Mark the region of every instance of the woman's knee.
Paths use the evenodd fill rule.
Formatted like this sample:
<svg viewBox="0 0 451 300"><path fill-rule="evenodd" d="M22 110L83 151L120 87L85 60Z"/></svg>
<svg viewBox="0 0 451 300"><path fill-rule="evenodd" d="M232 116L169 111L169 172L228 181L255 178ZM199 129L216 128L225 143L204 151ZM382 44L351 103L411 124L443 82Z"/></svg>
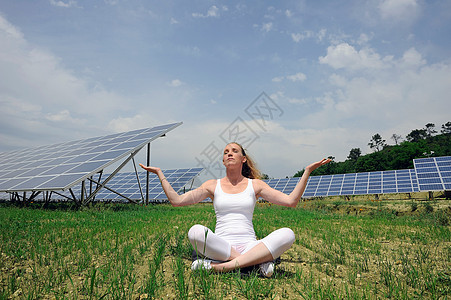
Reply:
<svg viewBox="0 0 451 300"><path fill-rule="evenodd" d="M203 236L205 235L205 231L207 230L203 225L197 224L191 227L188 232L188 239L192 241L198 239Z"/></svg>
<svg viewBox="0 0 451 300"><path fill-rule="evenodd" d="M289 228L280 228L269 235L262 240L274 258L276 258L286 251L291 247L295 240L295 235L293 231Z"/></svg>
<svg viewBox="0 0 451 300"><path fill-rule="evenodd" d="M292 229L288 228L281 228L280 231L281 231L283 236L284 236L284 241L285 239L287 245L288 244L291 246L295 241L295 235Z"/></svg>

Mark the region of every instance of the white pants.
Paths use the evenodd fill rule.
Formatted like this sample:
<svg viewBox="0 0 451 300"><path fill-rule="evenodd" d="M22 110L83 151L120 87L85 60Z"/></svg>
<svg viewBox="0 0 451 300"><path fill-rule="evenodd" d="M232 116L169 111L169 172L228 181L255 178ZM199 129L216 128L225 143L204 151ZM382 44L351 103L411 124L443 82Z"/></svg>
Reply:
<svg viewBox="0 0 451 300"><path fill-rule="evenodd" d="M291 247L295 240L294 232L288 228L282 228L274 231L264 238L260 240L250 241L237 245L233 245L226 240L214 233L209 228L198 224L191 227L188 233L188 237L192 245L198 254L200 253L213 260L225 261L230 258L232 247L242 254L248 251L261 242L267 247L274 259L278 258L283 253Z"/></svg>

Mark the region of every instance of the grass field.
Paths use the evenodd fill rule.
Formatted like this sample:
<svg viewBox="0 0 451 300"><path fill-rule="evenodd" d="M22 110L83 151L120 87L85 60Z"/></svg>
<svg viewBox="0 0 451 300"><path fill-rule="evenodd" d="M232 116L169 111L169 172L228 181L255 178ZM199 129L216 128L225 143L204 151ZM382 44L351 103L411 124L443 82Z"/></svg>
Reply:
<svg viewBox="0 0 451 300"><path fill-rule="evenodd" d="M186 237L187 230L194 224L199 223L214 229L215 218L212 204L205 204L175 209L168 205L152 205L145 207L133 205L97 205L79 210L72 210L62 207L45 209L15 207L8 204L0 204L0 299L266 299L447 299L451 297L451 235L450 218L451 204L449 200L421 201L405 200L401 202L359 200L351 201L336 199L301 202L295 210L258 203L254 216L255 229L259 239L279 227L291 227L296 235L296 241L292 248L283 255L273 278L263 278L255 272L219 274L190 271L192 249Z"/></svg>

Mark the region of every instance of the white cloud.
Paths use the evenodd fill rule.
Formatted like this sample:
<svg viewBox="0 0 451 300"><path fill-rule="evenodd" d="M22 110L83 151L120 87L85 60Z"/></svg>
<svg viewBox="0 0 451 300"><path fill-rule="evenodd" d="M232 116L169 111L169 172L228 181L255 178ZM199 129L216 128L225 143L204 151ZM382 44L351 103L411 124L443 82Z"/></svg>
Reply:
<svg viewBox="0 0 451 300"><path fill-rule="evenodd" d="M150 125L149 127L149 120L152 118L148 115L139 113L131 117L118 117L112 120L108 123L108 127L111 131L116 132L121 132L130 131L138 128L142 128L151 127Z"/></svg>
<svg viewBox="0 0 451 300"><path fill-rule="evenodd" d="M370 70L380 70L394 68L407 68L418 67L426 64L425 60L419 52L415 48L411 48L404 52L402 58L396 61L393 56L388 55L382 58L377 52L371 48L367 47L357 50L352 46L346 43L341 43L341 44L328 47L326 56L319 57L319 62L330 66L335 69L342 69L355 71Z"/></svg>
<svg viewBox="0 0 451 300"><path fill-rule="evenodd" d="M11 24L4 18L0 15L0 32L2 39L8 39L8 42L18 42L23 43L24 41L22 32L15 27Z"/></svg>
<svg viewBox="0 0 451 300"><path fill-rule="evenodd" d="M211 18L216 18L220 17L220 11L224 11L224 12L228 11L228 7L226 6L222 6L221 9L216 6L216 5L212 5L205 14L196 12L197 13L192 13L192 16L195 18L208 18L213 17Z"/></svg>
<svg viewBox="0 0 451 300"><path fill-rule="evenodd" d="M392 58L388 56L384 58L381 58L380 55L370 48L363 48L358 51L352 46L347 43L341 43L341 44L329 46L327 50L327 55L323 57L319 57L319 62L323 64L327 64L335 69L346 69L356 71L354 70L373 69L380 69L387 68Z"/></svg>
<svg viewBox="0 0 451 300"><path fill-rule="evenodd" d="M424 122L431 122L434 120L443 120L446 116L446 112L443 111L443 107L446 107L447 100L447 96L451 91L451 69L449 65L436 65L422 68L414 72L410 70L403 71L398 69L396 78L387 74L380 74L379 79L376 80L360 77L349 79L345 85L340 89L342 96L338 100L335 109L345 116L356 116L358 119L363 117L381 121L378 127L382 129L385 128L389 129L396 125L401 120L408 120L414 116L418 127Z"/></svg>
<svg viewBox="0 0 451 300"><path fill-rule="evenodd" d="M295 41L297 43L301 41L303 39L303 35L299 33L292 33L291 36L294 42Z"/></svg>
<svg viewBox="0 0 451 300"><path fill-rule="evenodd" d="M120 0L104 0L105 3L109 5L113 5L113 6L118 4L118 1Z"/></svg>
<svg viewBox="0 0 451 300"><path fill-rule="evenodd" d="M344 77L337 74L331 74L329 78L329 81L335 86L337 86L342 87L346 85L347 81L348 80Z"/></svg>
<svg viewBox="0 0 451 300"><path fill-rule="evenodd" d="M320 42L325 38L327 30L326 29L322 29L316 33L314 31L306 30L301 33L291 33L291 38L294 42L298 43L307 39L313 38L317 38L315 39Z"/></svg>
<svg viewBox="0 0 451 300"><path fill-rule="evenodd" d="M295 105L306 104L310 101L308 99L304 98L289 97L285 96L285 93L281 91L278 91L278 92L271 94L270 97L272 99L277 103L282 106L283 106L284 103L294 104Z"/></svg>
<svg viewBox="0 0 451 300"><path fill-rule="evenodd" d="M173 87L178 87L184 84L181 80L177 79L176 79L172 80L173 81L167 83L168 86Z"/></svg>
<svg viewBox="0 0 451 300"><path fill-rule="evenodd" d="M307 77L306 76L304 73L298 72L298 73L291 75L287 76L286 78L291 81L294 82L301 81L299 82L305 81Z"/></svg>
<svg viewBox="0 0 451 300"><path fill-rule="evenodd" d="M50 4L54 6L61 7L69 8L72 7L76 7L77 5L77 1L70 0L66 2L61 0L50 0Z"/></svg>
<svg viewBox="0 0 451 300"><path fill-rule="evenodd" d="M394 22L403 21L409 21L416 18L418 16L420 8L416 0L385 0L380 3L379 8L382 19L387 19Z"/></svg>
<svg viewBox="0 0 451 300"><path fill-rule="evenodd" d="M271 22L266 23L262 24L261 30L267 32L271 31L273 27L273 23Z"/></svg>
<svg viewBox="0 0 451 300"><path fill-rule="evenodd" d="M366 44L371 40L371 37L364 33L362 33L362 35L361 33L357 42L357 44L361 45L365 45Z"/></svg>
<svg viewBox="0 0 451 300"><path fill-rule="evenodd" d="M49 113L44 117L48 120L56 123L59 122L68 122L80 125L82 125L87 122L85 121L87 120L77 119L72 117L70 112L69 111L65 109L56 113Z"/></svg>
<svg viewBox="0 0 451 300"><path fill-rule="evenodd" d="M218 11L220 10L215 6L213 6L211 7L210 8L207 13L207 17L218 17L219 15Z"/></svg>
<svg viewBox="0 0 451 300"><path fill-rule="evenodd" d="M292 33L291 36L294 42L295 41L297 43L304 40L305 39L312 37L315 34L311 31L305 31L302 33Z"/></svg>
<svg viewBox="0 0 451 300"><path fill-rule="evenodd" d="M303 98L289 98L288 101L290 104L294 104L297 105L301 104L303 105L308 103L309 101L307 99Z"/></svg>
<svg viewBox="0 0 451 300"><path fill-rule="evenodd" d="M307 77L306 76L304 73L298 72L298 73L291 75L275 77L271 80L274 82L281 82L286 79L293 82L301 82L305 81Z"/></svg>
<svg viewBox="0 0 451 300"><path fill-rule="evenodd" d="M327 30L326 29L322 29L318 32L317 37L319 41L322 41L326 35Z"/></svg>
<svg viewBox="0 0 451 300"><path fill-rule="evenodd" d="M426 61L423 59L421 54L414 48L411 48L405 52L402 57L401 62L405 67L418 67L426 64Z"/></svg>
<svg viewBox="0 0 451 300"><path fill-rule="evenodd" d="M370 77L363 72L359 72L339 74L331 74L330 79L331 87L318 102L323 108L319 111L306 117L307 122L313 122L318 119L323 120L323 126L331 126L352 120L354 125L364 132L369 130L378 131L387 138L394 133L406 135L413 129L418 128L429 122L444 124L449 118L449 112L443 108L449 106L449 94L451 94L451 66L448 62L429 65L416 49L412 48L405 51L401 58L397 59L390 58L390 63L384 64L383 60L378 61L386 68L374 68ZM350 60L361 66L365 66L357 52L350 52L359 59ZM350 61L339 67L351 68ZM377 53L372 52L374 56L378 57ZM367 150L364 144L362 149ZM331 64L335 69L337 65Z"/></svg>

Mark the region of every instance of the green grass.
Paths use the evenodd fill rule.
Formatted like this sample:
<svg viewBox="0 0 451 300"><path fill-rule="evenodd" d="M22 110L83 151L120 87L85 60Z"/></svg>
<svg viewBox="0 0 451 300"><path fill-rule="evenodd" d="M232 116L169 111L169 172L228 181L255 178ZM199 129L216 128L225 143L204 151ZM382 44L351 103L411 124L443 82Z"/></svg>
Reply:
<svg viewBox="0 0 451 300"><path fill-rule="evenodd" d="M427 207L421 214L401 216L380 204L369 214L342 214L332 212L345 203L335 201L324 207L325 202L319 200L306 207L304 202L294 209L258 204L254 216L255 230L259 238L280 227L291 227L296 235L296 241L292 248L283 255L274 276L268 279L260 276L255 272L244 274L237 272L222 274L190 271L192 249L185 234L193 224L199 223L214 229L215 218L212 204L204 204L176 209L168 205L157 205L145 207L132 205L98 205L80 210L19 208L6 204L0 205L0 298L39 299L52 297L58 299L273 299L377 299L381 298L402 299L448 299L451 293L451 233L448 213L434 208L437 203L428 203L432 208ZM361 205L357 200L352 205ZM420 210L421 203L414 208Z"/></svg>

